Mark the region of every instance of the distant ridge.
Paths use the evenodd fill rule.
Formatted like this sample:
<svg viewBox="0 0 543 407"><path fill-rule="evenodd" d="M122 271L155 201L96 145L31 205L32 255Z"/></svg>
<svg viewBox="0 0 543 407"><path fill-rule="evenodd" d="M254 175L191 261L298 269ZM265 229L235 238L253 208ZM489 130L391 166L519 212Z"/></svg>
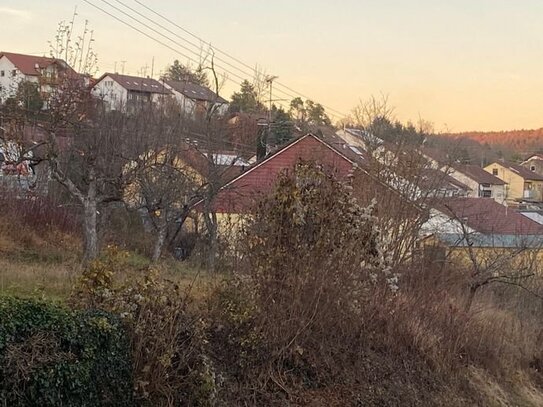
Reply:
<svg viewBox="0 0 543 407"><path fill-rule="evenodd" d="M539 151L543 151L543 128L531 130L518 130L496 131L472 131L455 133L443 134L440 136L455 139L467 139L475 141L482 145L487 144L494 147L501 146L515 151L521 154L530 154Z"/></svg>

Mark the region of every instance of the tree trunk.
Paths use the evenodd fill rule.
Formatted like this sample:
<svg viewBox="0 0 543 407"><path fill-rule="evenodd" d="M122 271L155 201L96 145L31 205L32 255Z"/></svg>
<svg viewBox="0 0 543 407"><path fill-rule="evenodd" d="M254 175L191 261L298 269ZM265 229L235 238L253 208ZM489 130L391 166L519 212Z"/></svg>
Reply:
<svg viewBox="0 0 543 407"><path fill-rule="evenodd" d="M83 202L84 212L83 226L84 228L84 255L83 262L87 263L97 258L98 254L98 244L97 221L97 200L93 197L89 197Z"/></svg>
<svg viewBox="0 0 543 407"><path fill-rule="evenodd" d="M152 260L153 262L157 262L160 258L166 239L167 231L167 223L162 221L161 221L158 227L157 239L156 239L154 247L152 256Z"/></svg>
<svg viewBox="0 0 543 407"><path fill-rule="evenodd" d="M466 301L465 307L465 311L467 314L470 310L472 305L477 291L480 286L479 284L475 285L470 286L468 297Z"/></svg>
<svg viewBox="0 0 543 407"><path fill-rule="evenodd" d="M209 212L204 213L204 218L208 235L209 243L208 247L207 266L211 272L215 271L216 264L216 260L218 253L218 228L216 216L215 212Z"/></svg>

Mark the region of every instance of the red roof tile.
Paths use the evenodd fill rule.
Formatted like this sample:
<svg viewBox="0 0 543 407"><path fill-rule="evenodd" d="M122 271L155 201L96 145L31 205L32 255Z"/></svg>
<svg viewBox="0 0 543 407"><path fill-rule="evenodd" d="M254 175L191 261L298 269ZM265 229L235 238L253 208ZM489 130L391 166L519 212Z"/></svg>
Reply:
<svg viewBox="0 0 543 407"><path fill-rule="evenodd" d="M451 198L441 200L434 205L439 210L449 216L462 222L470 228L480 233L487 234L506 234L517 235L515 234L530 235L543 234L543 227L534 221L519 213L498 203L490 198Z"/></svg>
<svg viewBox="0 0 543 407"><path fill-rule="evenodd" d="M60 63L64 68L69 66L62 60L49 57L45 57L21 54L6 52L0 52L0 58L4 56L9 60L16 66L19 71L25 75L33 76L37 76L41 74L41 70L46 68L54 63Z"/></svg>
<svg viewBox="0 0 543 407"><path fill-rule="evenodd" d="M526 180L543 181L543 176L531 171L528 169L520 165L504 161L500 161L495 163L509 169L520 176Z"/></svg>
<svg viewBox="0 0 543 407"><path fill-rule="evenodd" d="M169 86L174 90L182 94L190 99L202 101L211 102L218 104L222 104L229 103L225 99L221 97L207 87L196 84L190 82L186 82L167 80L166 83Z"/></svg>
<svg viewBox="0 0 543 407"><path fill-rule="evenodd" d="M250 211L262 196L270 193L280 173L284 170L293 168L300 159L316 161L331 170L339 177L345 177L353 167L353 162L318 138L312 135L306 135L295 140L274 154L250 169L224 186L216 198L214 204L215 210L219 213L245 213Z"/></svg>
<svg viewBox="0 0 543 407"><path fill-rule="evenodd" d="M505 182L497 177L486 171L482 168L478 166L474 165L454 165L452 168L463 174L467 176L473 180L481 184L505 185Z"/></svg>
<svg viewBox="0 0 543 407"><path fill-rule="evenodd" d="M171 92L166 88L164 84L156 80L151 78L147 78L125 75L110 73L104 73L96 82L96 84L102 81L104 78L109 76L112 79L127 90L134 91L150 93L165 94L171 94Z"/></svg>

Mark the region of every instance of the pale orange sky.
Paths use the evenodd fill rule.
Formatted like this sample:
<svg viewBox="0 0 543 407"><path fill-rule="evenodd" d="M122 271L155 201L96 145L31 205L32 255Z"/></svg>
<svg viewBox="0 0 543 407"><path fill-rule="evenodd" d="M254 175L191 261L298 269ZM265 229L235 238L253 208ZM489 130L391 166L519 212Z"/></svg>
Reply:
<svg viewBox="0 0 543 407"><path fill-rule="evenodd" d="M266 2L258 0L203 1L197 0L139 0L251 66L257 64L268 73L280 76L279 81L325 105L346 113L361 100L380 93L388 95L399 119L417 121L419 116L434 123L437 130L461 131L468 130L499 130L542 127L543 69L543 0L451 0L347 0L337 1L311 0ZM176 51L164 47L125 26L80 0L2 0L0 6L0 50L27 53L48 53L47 41L54 36L57 22L71 18L74 7L78 7L78 20L88 19L96 34L95 48L99 56L100 72L113 71L116 60L119 72L122 60L126 61L125 72L135 74L155 59L155 77L172 59L188 60L180 53L188 53L175 44L169 43ZM227 97L240 80L229 75L231 81L223 90ZM94 4L121 16L102 0L88 0ZM134 0L120 0L133 7L145 12ZM186 34L163 22L162 26L182 35ZM117 0L106 0L111 4L122 7ZM288 97L277 93L276 97Z"/></svg>

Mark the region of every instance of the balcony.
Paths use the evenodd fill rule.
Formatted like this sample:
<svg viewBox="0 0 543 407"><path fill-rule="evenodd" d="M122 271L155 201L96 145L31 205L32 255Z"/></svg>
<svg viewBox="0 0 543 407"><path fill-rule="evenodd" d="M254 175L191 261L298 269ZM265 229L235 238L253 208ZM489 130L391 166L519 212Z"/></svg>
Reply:
<svg viewBox="0 0 543 407"><path fill-rule="evenodd" d="M535 199L537 196L536 191L532 189L525 189L523 193L523 198L526 199Z"/></svg>

